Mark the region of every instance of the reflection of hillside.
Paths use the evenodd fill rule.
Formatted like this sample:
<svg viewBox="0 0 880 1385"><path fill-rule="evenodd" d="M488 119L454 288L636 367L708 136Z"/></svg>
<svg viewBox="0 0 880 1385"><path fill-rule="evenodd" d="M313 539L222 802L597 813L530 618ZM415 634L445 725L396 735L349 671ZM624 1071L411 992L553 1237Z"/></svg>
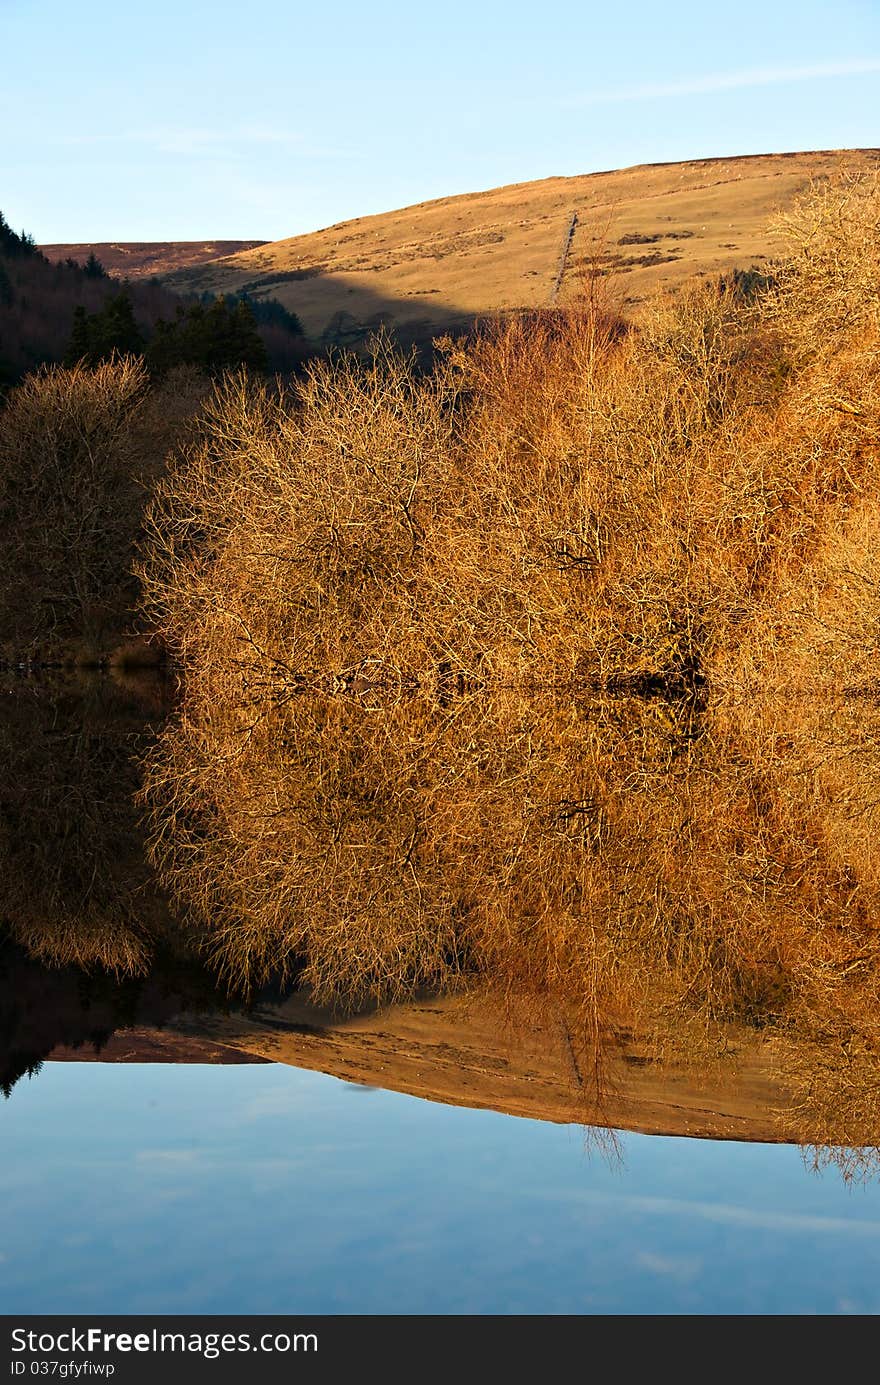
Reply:
<svg viewBox="0 0 880 1385"><path fill-rule="evenodd" d="M876 1162L874 1147L847 1144L845 1107L838 1105L835 1139L817 1143L815 1124L798 1107L789 1067L790 1052L776 1039L744 1026L727 1028L723 1052L710 1053L700 1046L658 1054L653 1036L622 1030L605 1058L603 1091L585 1084L561 1016L519 1022L515 1009L505 1012L481 998L423 998L346 1017L314 1005L306 991L282 999L257 1001L252 1010L190 1009L172 1017L162 1030L135 1028L117 1032L100 1050L55 1050L49 1059L93 1057L101 1062L274 1062L319 1071L349 1083L395 1091L426 1100L475 1109L487 1109L527 1119L586 1125L604 1149L613 1131L810 1145L815 1164L835 1163L846 1177L873 1175Z"/></svg>
<svg viewBox="0 0 880 1385"><path fill-rule="evenodd" d="M448 1104L489 1109L530 1119L577 1123L649 1133L765 1141L798 1140L799 1128L773 1044L746 1030L732 1037L725 1062L658 1057L649 1036L623 1032L607 1060L603 1092L585 1086L574 1062L565 1026L547 1019L524 1026L483 1000L438 998L415 1000L345 1018L313 1005L301 991L277 1005L258 1005L251 1014L179 1016L170 1028L184 1038L206 1037L251 1055L327 1073L344 1080L389 1089Z"/></svg>
<svg viewBox="0 0 880 1385"><path fill-rule="evenodd" d="M135 1026L162 1026L183 1010L197 1012L224 1007L227 1003L204 971L179 959L163 958L154 963L150 975L120 979L98 969L91 972L68 966L48 966L28 956L24 949L8 940L0 942L0 1089L7 1093L21 1076L36 1069L59 1046L65 1046L68 1057L85 1058L104 1051L112 1036ZM178 1041L175 1061L227 1061L225 1050L212 1051L212 1046L196 1043L181 1046ZM172 1050L170 1045L164 1052L164 1062Z"/></svg>

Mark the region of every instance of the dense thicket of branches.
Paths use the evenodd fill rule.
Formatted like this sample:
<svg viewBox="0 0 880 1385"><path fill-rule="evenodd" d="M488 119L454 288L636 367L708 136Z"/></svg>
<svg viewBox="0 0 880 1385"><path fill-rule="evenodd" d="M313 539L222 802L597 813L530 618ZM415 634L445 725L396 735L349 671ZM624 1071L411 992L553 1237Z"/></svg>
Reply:
<svg viewBox="0 0 880 1385"><path fill-rule="evenodd" d="M148 498L163 469L165 456L201 403L208 382L196 372L177 369L159 383L151 382L141 360L128 355L92 368L83 365L43 368L10 391L0 415L0 659L106 658L135 627L139 589L131 569Z"/></svg>

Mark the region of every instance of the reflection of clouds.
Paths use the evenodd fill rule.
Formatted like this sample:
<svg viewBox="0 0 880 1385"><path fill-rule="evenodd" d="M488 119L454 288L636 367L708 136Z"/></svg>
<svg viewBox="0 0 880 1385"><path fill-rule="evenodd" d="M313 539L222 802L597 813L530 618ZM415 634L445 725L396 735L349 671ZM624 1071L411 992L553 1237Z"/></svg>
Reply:
<svg viewBox="0 0 880 1385"><path fill-rule="evenodd" d="M574 1197L580 1204L600 1204L608 1207L612 1202L615 1210L661 1216L687 1217L719 1224L738 1225L759 1230L841 1234L863 1237L880 1237L880 1221L867 1221L795 1212L780 1212L713 1202L694 1201L685 1199L626 1195L610 1198L607 1193L582 1190ZM546 1198L553 1198L553 1193L546 1193Z"/></svg>
<svg viewBox="0 0 880 1385"><path fill-rule="evenodd" d="M649 1251L639 1251L635 1258L637 1266L662 1276L685 1282L695 1279L701 1271L703 1262L700 1257L667 1255Z"/></svg>
<svg viewBox="0 0 880 1385"><path fill-rule="evenodd" d="M151 1165L158 1168L177 1168L183 1166L190 1166L201 1162L201 1151L193 1149L148 1149L135 1151L135 1160L140 1165Z"/></svg>
<svg viewBox="0 0 880 1385"><path fill-rule="evenodd" d="M645 1197L640 1197L622 1199L636 1209L666 1215L684 1215L721 1224L739 1225L765 1230L844 1233L857 1235L880 1236L880 1221L867 1222L805 1213L790 1213L741 1207L728 1204Z"/></svg>
<svg viewBox="0 0 880 1385"><path fill-rule="evenodd" d="M297 1084L275 1088L268 1087L249 1094L236 1114L236 1125L255 1123L267 1118L295 1116L301 1120L304 1116L325 1119L327 1091L311 1084ZM349 1091L382 1093L386 1090L381 1087L321 1074L322 1082L332 1082L331 1090L335 1098L336 1092Z"/></svg>
<svg viewBox="0 0 880 1385"><path fill-rule="evenodd" d="M238 1114L238 1123L254 1123L268 1117L301 1115L310 1109L310 1103L301 1091L295 1088L267 1088L250 1095L243 1104Z"/></svg>

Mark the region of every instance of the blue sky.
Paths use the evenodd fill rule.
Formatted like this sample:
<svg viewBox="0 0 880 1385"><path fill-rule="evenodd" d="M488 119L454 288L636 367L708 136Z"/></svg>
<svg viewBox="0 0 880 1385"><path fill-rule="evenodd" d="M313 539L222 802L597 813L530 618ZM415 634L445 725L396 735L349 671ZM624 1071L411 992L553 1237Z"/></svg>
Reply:
<svg viewBox="0 0 880 1385"><path fill-rule="evenodd" d="M4 56L0 112L6 134L0 159L0 207L15 226L30 229L39 241L282 237L425 199L543 177L711 155L880 145L880 4L875 0L779 0L719 9L699 0L676 3L519 3L515 0L449 0L433 5L381 0L299 4L294 0L151 0L150 5L106 0L0 0L0 49Z"/></svg>

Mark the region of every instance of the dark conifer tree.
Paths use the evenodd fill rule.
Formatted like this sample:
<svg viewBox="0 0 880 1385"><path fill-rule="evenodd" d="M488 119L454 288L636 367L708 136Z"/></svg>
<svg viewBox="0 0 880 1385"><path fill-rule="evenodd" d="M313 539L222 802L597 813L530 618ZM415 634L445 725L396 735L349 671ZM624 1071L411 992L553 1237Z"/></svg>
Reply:
<svg viewBox="0 0 880 1385"><path fill-rule="evenodd" d="M89 320L82 305L77 305L74 310L73 324L70 340L65 357L66 364L75 364L84 360L89 362L91 355L91 344L92 338L89 326Z"/></svg>
<svg viewBox="0 0 880 1385"><path fill-rule="evenodd" d="M82 306L75 307L71 338L65 356L68 363L84 360L92 365L111 357L114 353L138 355L144 351L145 339L135 319L130 291L125 286L120 292L109 297L100 311L95 314L87 314Z"/></svg>
<svg viewBox="0 0 880 1385"><path fill-rule="evenodd" d="M108 298L102 313L97 315L101 321L101 329L104 333L103 340L99 340L98 346L101 356L107 356L114 351L126 354L142 354L145 344L145 339L135 320L133 303L130 292L126 285L119 293Z"/></svg>
<svg viewBox="0 0 880 1385"><path fill-rule="evenodd" d="M40 256L33 237L25 232L18 233L14 232L1 211L0 213L0 253L9 257L33 257Z"/></svg>
<svg viewBox="0 0 880 1385"><path fill-rule="evenodd" d="M84 271L87 277L94 279L107 278L108 276L104 267L93 251L91 251L85 264Z"/></svg>
<svg viewBox="0 0 880 1385"><path fill-rule="evenodd" d="M208 303L194 302L187 307L179 306L175 321L157 323L154 335L146 353L148 363L152 370L164 371L177 364L193 364L212 374L243 364L257 370L268 369L268 360L266 350L248 305L239 303L233 306L221 297Z"/></svg>
<svg viewBox="0 0 880 1385"><path fill-rule="evenodd" d="M236 304L234 311L235 334L239 360L254 369L264 371L268 368L268 358L265 345L259 335L254 314L249 303L243 299Z"/></svg>

